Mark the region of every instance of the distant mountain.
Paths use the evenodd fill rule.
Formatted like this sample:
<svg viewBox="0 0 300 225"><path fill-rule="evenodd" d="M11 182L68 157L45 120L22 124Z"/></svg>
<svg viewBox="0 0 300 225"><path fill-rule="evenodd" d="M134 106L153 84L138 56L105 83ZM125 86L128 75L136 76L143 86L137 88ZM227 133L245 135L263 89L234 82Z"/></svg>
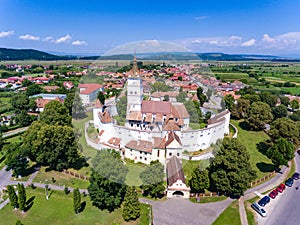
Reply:
<svg viewBox="0 0 300 225"><path fill-rule="evenodd" d="M16 49L0 48L0 59L1 61L14 60L63 60L72 59L75 57L67 56L59 56L40 51L32 49Z"/></svg>
<svg viewBox="0 0 300 225"><path fill-rule="evenodd" d="M282 56L266 55L244 54L228 54L215 52L209 53L203 53L181 52L159 52L155 53L145 53L137 54L137 58L140 60L191 60L216 61L256 61L260 60L269 61L273 61L286 62L291 61L296 62L300 62L300 57L294 58L286 57ZM60 53L52 54L32 49L16 49L0 48L0 61L15 60L71 60L75 59L84 60L133 60L133 54L126 54L114 55L104 56L106 55L98 56L97 55L93 56L88 54L79 53L75 55L66 53Z"/></svg>

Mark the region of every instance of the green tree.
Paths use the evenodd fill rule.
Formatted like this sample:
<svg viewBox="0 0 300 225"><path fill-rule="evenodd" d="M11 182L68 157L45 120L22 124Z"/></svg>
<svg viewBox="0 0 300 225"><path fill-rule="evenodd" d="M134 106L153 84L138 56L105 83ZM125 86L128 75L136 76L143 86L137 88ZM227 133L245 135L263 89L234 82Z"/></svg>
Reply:
<svg viewBox="0 0 300 225"><path fill-rule="evenodd" d="M242 98L241 98L237 100L237 104L231 108L233 109L231 111L233 117L237 119L239 119L246 118L248 115L250 107L250 101Z"/></svg>
<svg viewBox="0 0 300 225"><path fill-rule="evenodd" d="M295 148L292 142L291 142L284 138L280 138L272 147L268 149L266 153L267 155L272 161L276 166L285 165L287 166L288 165L288 161L292 160L294 156Z"/></svg>
<svg viewBox="0 0 300 225"><path fill-rule="evenodd" d="M26 208L26 192L25 188L23 184L18 183L18 190L19 206L20 210L22 210L24 212Z"/></svg>
<svg viewBox="0 0 300 225"><path fill-rule="evenodd" d="M281 104L281 105L273 107L272 110L272 112L274 119L285 117L286 117L288 113L287 109L285 105Z"/></svg>
<svg viewBox="0 0 300 225"><path fill-rule="evenodd" d="M50 166L50 168L57 170L61 170L65 168L68 168L73 165L79 160L81 159L78 151L78 147L76 141L73 128L68 126L64 126L56 125L55 126L42 123L39 121L35 121L25 133L23 140L22 148L26 149L30 158L30 159L36 162L40 163L45 166Z"/></svg>
<svg viewBox="0 0 300 225"><path fill-rule="evenodd" d="M26 171L26 170L28 166L28 161L26 157L26 153L27 154L21 146L22 143L16 143L12 142L4 147L3 151L5 152L6 156L5 164L7 165L6 170L8 171L12 169L13 173L11 174L14 176L23 175L24 171Z"/></svg>
<svg viewBox="0 0 300 225"><path fill-rule="evenodd" d="M16 123L22 126L23 127L30 125L31 121L32 123L33 118L29 115L28 115L27 111L23 110L18 114L16 116Z"/></svg>
<svg viewBox="0 0 300 225"><path fill-rule="evenodd" d="M79 95L80 94L75 94L73 103L72 114L73 118L77 119L81 119L85 117L86 117L85 111L86 111L84 106L83 105L82 101Z"/></svg>
<svg viewBox="0 0 300 225"><path fill-rule="evenodd" d="M261 101L261 99L259 95L257 94L244 94L246 95L242 96L242 98L250 101L250 104L254 103L252 102L256 102Z"/></svg>
<svg viewBox="0 0 300 225"><path fill-rule="evenodd" d="M40 115L40 121L46 124L56 126L60 125L63 126L72 126L71 123L72 118L68 113L68 111L66 107L60 102L55 100L56 101L52 101L47 104L46 105L43 112Z"/></svg>
<svg viewBox="0 0 300 225"><path fill-rule="evenodd" d="M197 96L199 100L200 104L200 106L204 106L202 105L206 102L207 98L205 94L203 94L203 89L200 87L198 87L197 90Z"/></svg>
<svg viewBox="0 0 300 225"><path fill-rule="evenodd" d="M18 197L13 186L12 185L8 185L7 188L8 193L11 206L15 207L13 208L15 209L19 208L18 199Z"/></svg>
<svg viewBox="0 0 300 225"><path fill-rule="evenodd" d="M200 107L200 106L199 102L190 100L189 101L185 101L184 104L184 105L190 116L190 122L195 123L199 123L201 122L202 114L202 113L199 107Z"/></svg>
<svg viewBox="0 0 300 225"><path fill-rule="evenodd" d="M19 220L17 220L15 225L25 225Z"/></svg>
<svg viewBox="0 0 300 225"><path fill-rule="evenodd" d="M294 113L290 115L289 118L294 121L300 121L300 110L299 110L295 112L292 112Z"/></svg>
<svg viewBox="0 0 300 225"><path fill-rule="evenodd" d="M105 97L103 93L102 92L101 90L98 94L98 97L97 97L102 104L103 106L105 103Z"/></svg>
<svg viewBox="0 0 300 225"><path fill-rule="evenodd" d="M294 110L299 109L299 103L297 99L293 99L290 103L292 109Z"/></svg>
<svg viewBox="0 0 300 225"><path fill-rule="evenodd" d="M170 98L169 95L164 95L164 101L169 101Z"/></svg>
<svg viewBox="0 0 300 225"><path fill-rule="evenodd" d="M126 118L127 97L125 96L122 97L118 100L116 105L118 113L119 116L125 120Z"/></svg>
<svg viewBox="0 0 300 225"><path fill-rule="evenodd" d="M229 94L225 96L224 99L225 104L226 108L230 111L232 111L232 109L234 105L234 101L235 101L233 96Z"/></svg>
<svg viewBox="0 0 300 225"><path fill-rule="evenodd" d="M68 93L64 101L64 105L67 109L70 116L72 116L73 100L74 102L75 93L73 92L69 93Z"/></svg>
<svg viewBox="0 0 300 225"><path fill-rule="evenodd" d="M177 102L185 102L187 97L187 93L185 92L180 92L176 97Z"/></svg>
<svg viewBox="0 0 300 225"><path fill-rule="evenodd" d="M38 85L36 84L32 84L28 86L26 90L26 95L28 96L32 96L38 94L42 92L42 88Z"/></svg>
<svg viewBox="0 0 300 225"><path fill-rule="evenodd" d="M252 103L249 111L249 115L246 121L252 130L261 130L265 128L265 124L266 124L270 123L273 119L273 115L272 115L270 106L268 104L261 102L256 102Z"/></svg>
<svg viewBox="0 0 300 225"><path fill-rule="evenodd" d="M299 139L300 139L299 135L299 131L296 123L290 119L288 118L279 118L277 119L271 123L270 128L269 134L271 138L275 141L280 138L285 138L290 141L291 141L295 144L299 143Z"/></svg>
<svg viewBox="0 0 300 225"><path fill-rule="evenodd" d="M81 207L81 195L78 188L75 188L73 192L73 203L74 211L77 215L80 211Z"/></svg>
<svg viewBox="0 0 300 225"><path fill-rule="evenodd" d="M13 96L10 100L10 102L12 106L16 112L17 113L18 113L23 110L28 111L29 109L30 101L28 97L24 94L17 94Z"/></svg>
<svg viewBox="0 0 300 225"><path fill-rule="evenodd" d="M149 195L152 197L156 198L160 196L163 192L165 189L163 182L164 174L164 168L162 164L157 160L155 160L150 163L150 164L140 175L142 182L141 188L143 189L144 193L145 196Z"/></svg>
<svg viewBox="0 0 300 225"><path fill-rule="evenodd" d="M250 156L246 149L246 147L239 143L237 139L233 139L225 138L221 146L209 168L210 176L210 180L212 189L216 191L226 192L235 195L243 195L244 191L248 189L251 182L256 178L256 172L252 168L250 162Z"/></svg>
<svg viewBox="0 0 300 225"><path fill-rule="evenodd" d="M288 97L284 96L280 96L280 98L281 104L286 105L284 106L288 107L290 103L290 99Z"/></svg>
<svg viewBox="0 0 300 225"><path fill-rule="evenodd" d="M269 92L261 92L260 94L261 102L267 103L270 107L274 107L276 105L277 101L277 97L273 95Z"/></svg>
<svg viewBox="0 0 300 225"><path fill-rule="evenodd" d="M207 169L201 170L200 168L196 168L193 172L190 179L189 178L188 183L191 188L192 193L204 193L206 188L207 189L208 189L210 184L209 175L208 170Z"/></svg>
<svg viewBox="0 0 300 225"><path fill-rule="evenodd" d="M92 167L93 165L92 173L90 179L90 184L88 188L89 195L93 205L101 209L107 209L111 211L120 206L122 202L126 188L125 182L126 176L128 169L123 163L120 159L116 159L109 151L103 150L98 152L96 156L92 161Z"/></svg>
<svg viewBox="0 0 300 225"><path fill-rule="evenodd" d="M161 92L165 92L169 91L170 87L164 83L162 82L155 82L155 83L151 85L151 93L158 91Z"/></svg>
<svg viewBox="0 0 300 225"><path fill-rule="evenodd" d="M122 216L123 217L125 221L134 220L135 220L140 217L140 204L136 190L132 187L128 187L126 191L126 192L123 205Z"/></svg>

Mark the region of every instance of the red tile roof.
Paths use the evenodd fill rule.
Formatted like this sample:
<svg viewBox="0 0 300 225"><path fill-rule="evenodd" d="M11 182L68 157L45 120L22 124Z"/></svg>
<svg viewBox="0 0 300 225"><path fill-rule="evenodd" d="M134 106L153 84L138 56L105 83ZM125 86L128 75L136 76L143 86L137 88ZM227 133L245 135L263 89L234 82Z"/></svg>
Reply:
<svg viewBox="0 0 300 225"><path fill-rule="evenodd" d="M148 141L146 141L142 140L138 141L133 140L129 142L126 145L126 147L132 149L141 151L151 153L152 151L152 142Z"/></svg>
<svg viewBox="0 0 300 225"><path fill-rule="evenodd" d="M167 180L168 186L171 186L179 180L181 180L184 184L186 183L185 178L182 167L182 165L179 160L176 156L172 156L174 157L170 158L168 163L167 164Z"/></svg>
<svg viewBox="0 0 300 225"><path fill-rule="evenodd" d="M148 101L144 100L143 102L142 100L142 113L149 113L158 114L156 113L165 114L170 114L171 112L171 104L170 102L160 101Z"/></svg>
<svg viewBox="0 0 300 225"><path fill-rule="evenodd" d="M79 84L79 86L77 86L81 89L83 89L85 90L81 90L80 93L81 94L89 94L101 88L101 85L99 84Z"/></svg>
<svg viewBox="0 0 300 225"><path fill-rule="evenodd" d="M113 122L112 118L107 111L105 111L102 113L101 122L104 123L109 123Z"/></svg>
<svg viewBox="0 0 300 225"><path fill-rule="evenodd" d="M176 140L180 145L182 145L181 141L179 137L175 132L171 131L168 135L168 141L167 139L165 146L166 144L166 148L172 141Z"/></svg>

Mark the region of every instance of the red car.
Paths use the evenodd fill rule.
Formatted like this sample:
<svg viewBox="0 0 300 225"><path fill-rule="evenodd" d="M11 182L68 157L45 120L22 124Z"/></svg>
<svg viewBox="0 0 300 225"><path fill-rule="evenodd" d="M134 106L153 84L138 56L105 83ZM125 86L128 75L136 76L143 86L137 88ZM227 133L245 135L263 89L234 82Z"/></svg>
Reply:
<svg viewBox="0 0 300 225"><path fill-rule="evenodd" d="M268 196L273 199L276 198L276 197L278 194L277 190L274 189L271 193L270 192Z"/></svg>
<svg viewBox="0 0 300 225"><path fill-rule="evenodd" d="M286 188L284 184L280 184L276 189L277 192L282 193Z"/></svg>

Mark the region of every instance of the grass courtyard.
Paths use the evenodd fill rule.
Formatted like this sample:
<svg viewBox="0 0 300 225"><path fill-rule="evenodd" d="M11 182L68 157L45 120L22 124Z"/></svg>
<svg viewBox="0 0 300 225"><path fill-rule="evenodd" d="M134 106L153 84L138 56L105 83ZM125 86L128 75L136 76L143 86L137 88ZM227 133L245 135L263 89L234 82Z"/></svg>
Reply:
<svg viewBox="0 0 300 225"><path fill-rule="evenodd" d="M239 213L239 209L238 202L237 200L233 202L222 212L222 213L212 225L241 225L240 217Z"/></svg>
<svg viewBox="0 0 300 225"><path fill-rule="evenodd" d="M82 202L85 202L85 208L80 214L76 215L73 210L73 200L72 193L67 195L60 191L50 191L50 196L49 200L46 200L44 190L38 188L36 189L27 189L27 199L31 199L33 204L29 210L23 214L18 210L13 210L12 206L8 205L0 210L0 215L1 221L8 225L14 225L18 219L25 225L34 225L38 224L49 225L80 225L84 224L88 225L91 224L96 225L105 224L109 225L114 224L128 224L133 225L137 224L140 225L149 224L148 216L149 212L148 205L142 204L141 207L141 216L137 221L127 222L124 221L121 214L122 212L120 208L111 213L106 210L100 210L93 206L88 196L82 198Z"/></svg>
<svg viewBox="0 0 300 225"><path fill-rule="evenodd" d="M275 168L272 162L267 156L260 152L258 148L257 149L257 145L261 142L269 139L269 137L265 132L261 131L249 131L245 130L240 126L240 122L242 122L242 120L237 121L235 120L231 120L231 123L235 125L238 129L238 135L237 139L246 147L250 155L250 162L254 170L255 169L257 173L257 179L261 178L267 175L275 169Z"/></svg>

